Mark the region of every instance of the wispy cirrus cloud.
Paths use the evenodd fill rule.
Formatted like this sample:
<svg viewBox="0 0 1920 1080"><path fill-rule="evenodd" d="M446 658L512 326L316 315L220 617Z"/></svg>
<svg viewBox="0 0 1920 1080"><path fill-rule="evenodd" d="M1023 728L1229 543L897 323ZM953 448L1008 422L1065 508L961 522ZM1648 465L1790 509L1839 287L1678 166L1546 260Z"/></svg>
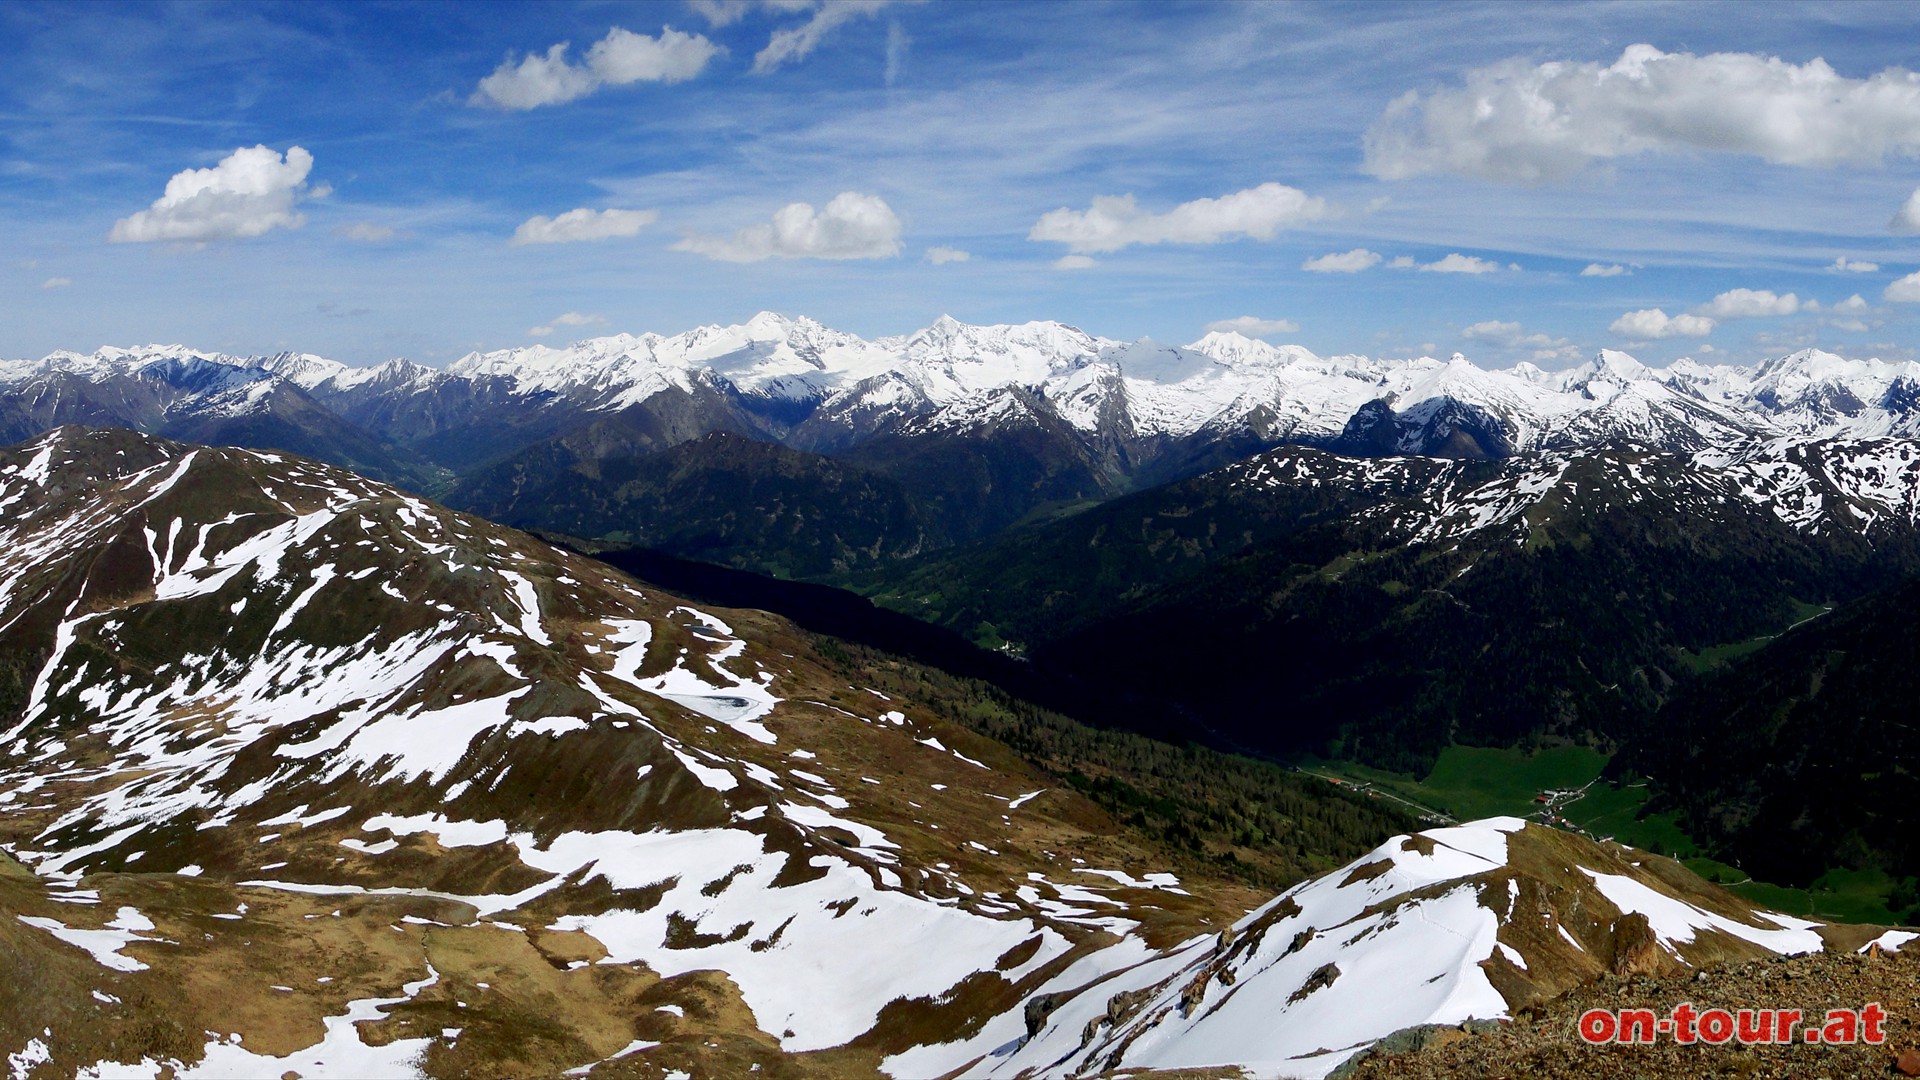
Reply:
<svg viewBox="0 0 1920 1080"><path fill-rule="evenodd" d="M753 70L756 74L767 74L786 64L802 61L839 27L856 19L873 17L893 0L823 0L816 6L812 6L809 19L799 26L776 31L765 47L755 55ZM893 46L889 44L891 67Z"/></svg>
<svg viewBox="0 0 1920 1080"><path fill-rule="evenodd" d="M359 222L335 228L334 233L342 238L364 243L378 243L393 239L397 234L396 230L389 226L368 222Z"/></svg>
<svg viewBox="0 0 1920 1080"><path fill-rule="evenodd" d="M510 241L515 246L573 243L634 236L658 219L658 212L650 210L638 210L577 208L553 217L536 215L517 227Z"/></svg>

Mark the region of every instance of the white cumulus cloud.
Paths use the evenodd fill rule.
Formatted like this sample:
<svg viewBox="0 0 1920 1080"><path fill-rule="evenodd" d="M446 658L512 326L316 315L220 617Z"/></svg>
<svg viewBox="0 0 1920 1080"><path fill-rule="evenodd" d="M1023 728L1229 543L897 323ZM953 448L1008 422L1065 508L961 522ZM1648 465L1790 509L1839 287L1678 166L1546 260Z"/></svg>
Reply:
<svg viewBox="0 0 1920 1080"><path fill-rule="evenodd" d="M1502 268L1498 263L1458 253L1451 253L1435 262L1419 265L1419 272L1482 274L1497 272ZM1517 270L1519 266L1515 265L1511 268Z"/></svg>
<svg viewBox="0 0 1920 1080"><path fill-rule="evenodd" d="M1607 264L1591 263L1580 272L1580 276L1587 277L1612 277L1630 275L1631 271L1627 267L1617 264Z"/></svg>
<svg viewBox="0 0 1920 1080"><path fill-rule="evenodd" d="M1795 293L1777 295L1771 291L1737 288L1719 294L1706 304L1698 308L1697 312L1718 321L1733 319L1790 315L1800 310L1801 304Z"/></svg>
<svg viewBox="0 0 1920 1080"><path fill-rule="evenodd" d="M1099 265L1099 261L1087 256L1070 254L1059 258L1051 264L1054 269L1061 270L1078 270L1092 268Z"/></svg>
<svg viewBox="0 0 1920 1080"><path fill-rule="evenodd" d="M537 214L517 227L510 241L513 246L570 243L633 236L658 219L658 212L614 209L598 210L577 208L551 218Z"/></svg>
<svg viewBox="0 0 1920 1080"><path fill-rule="evenodd" d="M1461 332L1462 337L1473 340L1484 340L1505 344L1518 339L1523 334L1523 326L1518 322L1504 322L1496 320L1487 320L1467 326Z"/></svg>
<svg viewBox="0 0 1920 1080"><path fill-rule="evenodd" d="M1868 261L1855 261L1842 256L1837 257L1835 261L1828 269L1837 272L1871 273L1879 271L1880 264Z"/></svg>
<svg viewBox="0 0 1920 1080"><path fill-rule="evenodd" d="M1654 308L1624 313L1609 326L1611 333L1636 340L1650 340L1679 337L1704 337L1711 333L1716 324L1713 318L1694 314L1682 314L1670 317L1662 309Z"/></svg>
<svg viewBox="0 0 1920 1080"><path fill-rule="evenodd" d="M1889 223L1889 229L1895 233L1908 234L1920 232L1920 188L1916 188L1895 214Z"/></svg>
<svg viewBox="0 0 1920 1080"><path fill-rule="evenodd" d="M605 324L607 320L604 315L583 313L570 311L556 317L548 323L530 328L528 332L529 336L542 337L551 335L559 327L579 327Z"/></svg>
<svg viewBox="0 0 1920 1080"><path fill-rule="evenodd" d="M1301 270L1318 273L1358 273L1379 264L1384 257L1365 248L1357 248L1343 253L1333 253L1309 259L1302 263Z"/></svg>
<svg viewBox="0 0 1920 1080"><path fill-rule="evenodd" d="M1271 182L1216 198L1202 198L1181 204L1166 213L1156 214L1140 210L1133 196L1097 196L1087 211L1060 208L1043 215L1030 231L1028 240L1066 243L1074 254L1108 253L1136 244L1214 244L1244 237L1269 241L1282 227L1327 216L1330 209L1324 200L1283 184Z"/></svg>
<svg viewBox="0 0 1920 1080"><path fill-rule="evenodd" d="M967 251L946 246L934 246L927 249L924 256L926 261L934 265L942 265L955 262L965 262L971 260L971 254Z"/></svg>
<svg viewBox="0 0 1920 1080"><path fill-rule="evenodd" d="M63 277L51 277L42 282L41 289L53 289L71 286L73 281L69 278Z"/></svg>
<svg viewBox="0 0 1920 1080"><path fill-rule="evenodd" d="M1391 269L1411 269L1416 267L1416 262L1412 256L1402 255L1394 258L1386 264Z"/></svg>
<svg viewBox="0 0 1920 1080"><path fill-rule="evenodd" d="M1467 340L1484 342L1511 350L1521 350L1531 362L1555 361L1578 359L1581 350L1567 338L1557 338L1542 332L1528 332L1522 324L1516 321L1485 320L1461 329L1461 337Z"/></svg>
<svg viewBox="0 0 1920 1080"><path fill-rule="evenodd" d="M213 167L180 171L169 180L162 196L147 209L115 222L109 235L109 242L179 241L200 243L220 239L256 237L278 227L297 228L306 220L293 207L309 193L306 184L314 159L303 147L292 146L283 155L263 145L236 150Z"/></svg>
<svg viewBox="0 0 1920 1080"><path fill-rule="evenodd" d="M767 223L745 227L728 239L689 234L673 246L674 250L689 251L719 261L749 263L774 258L810 258L836 260L891 258L900 252L902 223L886 202L878 196L846 190L817 212L811 204L796 202L780 208Z"/></svg>
<svg viewBox="0 0 1920 1080"><path fill-rule="evenodd" d="M1844 77L1818 58L1801 65L1753 53L1665 53L1651 45L1634 44L1615 63L1509 60L1471 71L1462 86L1406 94L1394 101L1365 135L1365 168L1376 177L1397 179L1430 173L1453 173L1500 181L1543 182L1571 176L1595 162L1655 152L1721 152L1751 155L1776 164L1823 166L1880 162L1890 155L1920 155L1920 75L1893 67L1861 80Z"/></svg>
<svg viewBox="0 0 1920 1080"><path fill-rule="evenodd" d="M1883 293L1884 299L1894 302L1911 303L1920 303L1920 271L1898 279L1887 286Z"/></svg>
<svg viewBox="0 0 1920 1080"><path fill-rule="evenodd" d="M1833 304L1832 311L1845 313L1859 313L1868 310L1869 306L1860 294L1855 293L1846 299Z"/></svg>
<svg viewBox="0 0 1920 1080"><path fill-rule="evenodd" d="M1238 317L1210 322L1205 327L1206 332L1233 332L1252 338L1295 333L1299 330L1298 324L1288 319L1263 319L1249 314Z"/></svg>
<svg viewBox="0 0 1920 1080"><path fill-rule="evenodd" d="M511 57L480 82L469 103L521 110L568 102L588 95L603 87L645 82L677 83L696 77L714 57L726 51L699 34L687 34L665 26L657 38L615 27L589 49L583 65L568 61L569 42L553 44L545 54L530 53L516 63Z"/></svg>

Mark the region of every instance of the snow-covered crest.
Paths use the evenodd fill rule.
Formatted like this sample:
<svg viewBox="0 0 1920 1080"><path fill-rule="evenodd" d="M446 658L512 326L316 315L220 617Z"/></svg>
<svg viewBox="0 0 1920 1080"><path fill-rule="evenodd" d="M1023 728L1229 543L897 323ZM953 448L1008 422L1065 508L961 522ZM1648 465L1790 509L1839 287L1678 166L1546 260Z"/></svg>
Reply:
<svg viewBox="0 0 1920 1080"><path fill-rule="evenodd" d="M1504 443L1514 451L1623 439L1671 449L1725 448L1740 440L1795 434L1818 437L1914 434L1920 364L1857 360L1809 349L1747 368L1682 360L1657 369L1611 349L1569 371L1548 374L1524 363L1509 369L1483 369L1465 358L1397 360L1351 356L1323 358L1297 345L1277 346L1229 332L1213 332L1186 346L1110 340L1054 321L977 327L944 316L916 333L868 341L807 319L762 312L741 325L701 327L671 336L625 334L467 355L441 373L420 367L360 369L302 353L240 358L163 345L0 363L0 383L21 384L57 374L100 380L136 374L164 361L196 360L266 371L326 399L377 384L423 394L445 380L494 380L531 399L559 398L588 411L623 409L665 392L714 387L827 415L919 415L995 389L1021 388L1047 402L1069 423L1092 434L1124 417L1130 434L1182 438L1257 424L1275 439L1327 441L1338 437L1362 405L1382 399L1400 414L1429 402L1450 402L1480 411L1502 426Z"/></svg>
<svg viewBox="0 0 1920 1080"><path fill-rule="evenodd" d="M968 1043L909 1051L887 1063L896 1076L928 1075L964 1065L963 1075L985 1077L1102 1075L1111 1070L1241 1067L1261 1076L1320 1077L1398 1029L1506 1018L1512 1009L1605 972L1672 970L1730 958L1818 951L1826 946L1816 924L1759 911L1703 882L1680 884L1648 867L1646 856L1505 817L1394 838L1350 865L1283 894L1223 932L1156 955L1125 943L1084 959L1029 998L1024 1036L1012 1017L1001 1017Z"/></svg>

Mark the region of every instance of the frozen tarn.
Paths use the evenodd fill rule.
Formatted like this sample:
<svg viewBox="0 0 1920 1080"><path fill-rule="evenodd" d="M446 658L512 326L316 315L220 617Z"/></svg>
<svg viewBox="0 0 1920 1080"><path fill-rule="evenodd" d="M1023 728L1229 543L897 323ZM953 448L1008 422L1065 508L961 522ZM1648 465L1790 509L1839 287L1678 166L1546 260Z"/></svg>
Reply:
<svg viewBox="0 0 1920 1080"><path fill-rule="evenodd" d="M707 659L709 668L731 683L716 687L680 664L660 676L636 680L632 683L651 694L672 701L709 718L720 722L762 744L774 744L778 739L760 721L782 701L757 681L738 679L720 663L744 650L744 643L737 641Z"/></svg>

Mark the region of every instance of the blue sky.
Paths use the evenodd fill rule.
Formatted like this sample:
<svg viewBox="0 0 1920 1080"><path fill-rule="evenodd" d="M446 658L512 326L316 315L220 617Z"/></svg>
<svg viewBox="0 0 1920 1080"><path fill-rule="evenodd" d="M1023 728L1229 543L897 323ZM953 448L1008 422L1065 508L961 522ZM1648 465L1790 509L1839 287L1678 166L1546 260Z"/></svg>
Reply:
<svg viewBox="0 0 1920 1080"><path fill-rule="evenodd" d="M1055 318L1107 336L1185 342L1222 323L1325 353L1465 352L1484 363L1563 367L1606 346L1659 362L1683 355L1744 362L1814 344L1850 355L1912 358L1920 312L1920 186L1920 10L1902 5L830 3L337 4L6 4L0 15L0 356L162 341L245 353L295 348L362 364L401 355L442 364L470 350L741 320L767 308L871 336L911 331L944 312L973 323Z"/></svg>

